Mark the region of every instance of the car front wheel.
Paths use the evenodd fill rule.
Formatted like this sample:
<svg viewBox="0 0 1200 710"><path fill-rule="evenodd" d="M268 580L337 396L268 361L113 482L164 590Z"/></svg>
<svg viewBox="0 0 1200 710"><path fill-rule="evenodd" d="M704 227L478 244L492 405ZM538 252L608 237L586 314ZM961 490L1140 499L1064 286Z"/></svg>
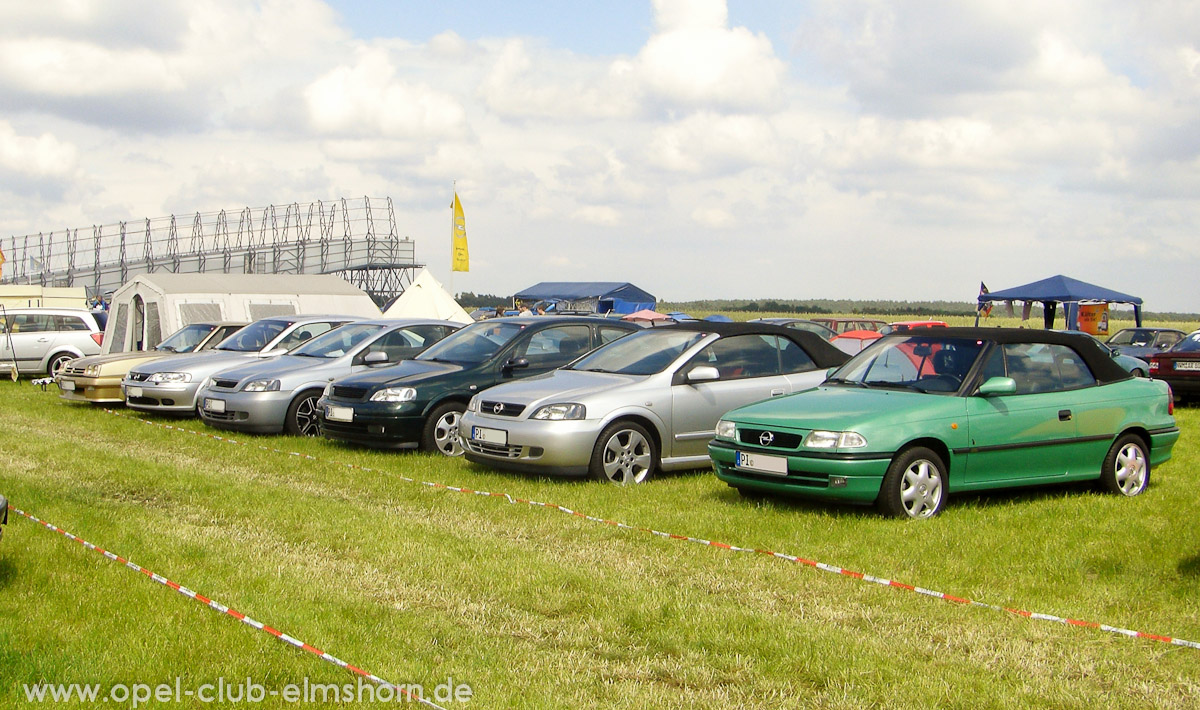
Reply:
<svg viewBox="0 0 1200 710"><path fill-rule="evenodd" d="M1148 485L1150 477L1150 464L1146 444L1141 438L1133 434L1126 434L1118 439L1110 449L1104 461L1100 480L1101 486L1105 491L1126 496L1134 496L1143 492Z"/></svg>
<svg viewBox="0 0 1200 710"><path fill-rule="evenodd" d="M321 395L320 391L314 391L301 394L292 401L286 413L285 429L288 434L302 436L315 436L319 435L317 408L316 404Z"/></svg>
<svg viewBox="0 0 1200 710"><path fill-rule="evenodd" d="M423 432L422 441L422 449L426 451L437 452L447 456L460 456L463 452L459 438L459 421L466 408L462 403L451 402L439 406L434 410L426 421Z"/></svg>
<svg viewBox="0 0 1200 710"><path fill-rule="evenodd" d="M923 447L913 447L899 453L891 462L884 477L877 504L882 513L894 517L929 518L940 512L946 495L947 483L946 467L940 456L930 449Z"/></svg>
<svg viewBox="0 0 1200 710"><path fill-rule="evenodd" d="M48 363L48 374L51 376L57 376L63 369L69 361L75 359L74 355L66 353L61 353L54 356Z"/></svg>
<svg viewBox="0 0 1200 710"><path fill-rule="evenodd" d="M589 469L593 477L599 480L620 484L635 484L644 482L653 476L658 465L658 452L654 440L644 427L634 422L617 422L606 427L597 440L590 461Z"/></svg>

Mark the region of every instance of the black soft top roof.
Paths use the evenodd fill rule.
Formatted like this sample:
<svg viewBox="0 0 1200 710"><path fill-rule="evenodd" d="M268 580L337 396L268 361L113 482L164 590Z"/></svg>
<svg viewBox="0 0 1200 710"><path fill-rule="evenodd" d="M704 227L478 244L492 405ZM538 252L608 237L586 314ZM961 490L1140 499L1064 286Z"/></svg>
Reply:
<svg viewBox="0 0 1200 710"><path fill-rule="evenodd" d="M1037 329L1006 328L939 327L926 329L920 328L884 336L886 338L910 338L927 337L939 339L956 338L990 341L1000 344L1041 343L1065 345L1078 352L1099 382L1109 382L1130 378L1130 374L1115 361L1109 351L1095 339L1086 335Z"/></svg>
<svg viewBox="0 0 1200 710"><path fill-rule="evenodd" d="M764 323L701 321L687 321L652 327L650 330L684 330L708 333L717 333L723 336L749 334L776 335L788 338L805 350L819 368L839 366L849 359L849 355L831 344L816 333Z"/></svg>

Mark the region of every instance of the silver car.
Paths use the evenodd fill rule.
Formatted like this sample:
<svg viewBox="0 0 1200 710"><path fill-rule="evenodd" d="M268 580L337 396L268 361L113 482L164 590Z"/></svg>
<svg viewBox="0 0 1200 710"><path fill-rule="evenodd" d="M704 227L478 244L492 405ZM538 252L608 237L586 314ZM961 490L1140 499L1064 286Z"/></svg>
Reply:
<svg viewBox="0 0 1200 710"><path fill-rule="evenodd" d="M359 321L332 330L275 359L236 366L212 376L199 393L200 415L207 424L219 428L258 433L281 433L309 436L319 435L316 403L326 386L334 379L397 363L412 357L433 343L460 328L461 324L450 321L408 318Z"/></svg>
<svg viewBox="0 0 1200 710"><path fill-rule="evenodd" d="M725 412L745 404L814 387L824 381L828 369L844 362L849 357L814 333L765 324L693 322L648 329L607 344L564 368L530 379L498 385L472 398L458 428L466 459L504 469L588 476L617 483L641 483L659 471L708 466L707 442L713 438L716 423Z"/></svg>
<svg viewBox="0 0 1200 710"><path fill-rule="evenodd" d="M21 307L4 309L4 317L0 319L0 373L10 374L14 368L22 375L43 373L56 376L71 359L98 354L101 349L107 313L78 308Z"/></svg>
<svg viewBox="0 0 1200 710"><path fill-rule="evenodd" d="M131 368L121 383L126 405L137 410L170 414L194 415L197 409L197 394L207 377L250 359L274 357L284 354L312 338L349 322L364 320L359 316L337 315L290 315L266 318L250 324L227 338L211 350L197 354L150 361Z"/></svg>

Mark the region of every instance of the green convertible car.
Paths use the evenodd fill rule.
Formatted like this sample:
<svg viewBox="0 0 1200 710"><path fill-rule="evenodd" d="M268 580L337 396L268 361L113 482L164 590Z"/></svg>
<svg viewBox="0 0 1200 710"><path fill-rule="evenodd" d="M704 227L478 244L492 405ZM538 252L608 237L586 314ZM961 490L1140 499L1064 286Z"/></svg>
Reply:
<svg viewBox="0 0 1200 710"><path fill-rule="evenodd" d="M889 335L848 361L817 388L731 410L719 423L708 449L717 477L745 493L776 492L834 501L875 504L887 515L927 518L940 512L949 493L1094 479L1107 491L1128 496L1140 494L1149 483L1151 467L1167 461L1178 435L1170 389L1165 382L1133 377L1116 363L1111 352L1082 335L1022 329L949 328Z"/></svg>

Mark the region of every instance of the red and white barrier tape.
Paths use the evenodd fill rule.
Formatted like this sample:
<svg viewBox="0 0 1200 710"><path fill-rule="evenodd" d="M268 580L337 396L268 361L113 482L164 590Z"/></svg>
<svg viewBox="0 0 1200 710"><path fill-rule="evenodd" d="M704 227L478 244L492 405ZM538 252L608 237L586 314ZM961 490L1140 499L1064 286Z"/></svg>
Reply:
<svg viewBox="0 0 1200 710"><path fill-rule="evenodd" d="M430 708L445 709L422 697L411 695L407 687L395 685L270 626L255 620L233 609L157 574L103 548L97 546L71 533L11 505L7 507L14 512L91 550L136 572L140 572L151 579L219 612L232 617L247 625L267 633L284 642L362 677L381 687L387 687L400 692L410 700L418 702Z"/></svg>
<svg viewBox="0 0 1200 710"><path fill-rule="evenodd" d="M634 526L581 513L553 503L546 503L519 498L508 494L476 490L433 482L421 481L391 472L380 471L360 465L321 459L314 456L241 441L219 435L133 417L110 409L103 410L115 416L131 418L148 425L266 451L363 471L394 476L405 482L467 494L503 498L511 504L522 504L556 510L575 517L627 530L641 532L668 539L689 542L736 552L756 553L883 586L906 590L960 605L986 608L1038 620L1095 629L1131 638L1141 638L1194 649L1200 649L1200 643L1175 637L1136 631L1104 624L990 604L862 573L784 553L761 549L741 547L725 543Z"/></svg>

